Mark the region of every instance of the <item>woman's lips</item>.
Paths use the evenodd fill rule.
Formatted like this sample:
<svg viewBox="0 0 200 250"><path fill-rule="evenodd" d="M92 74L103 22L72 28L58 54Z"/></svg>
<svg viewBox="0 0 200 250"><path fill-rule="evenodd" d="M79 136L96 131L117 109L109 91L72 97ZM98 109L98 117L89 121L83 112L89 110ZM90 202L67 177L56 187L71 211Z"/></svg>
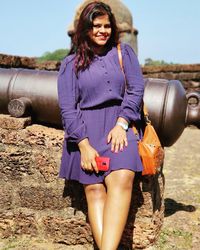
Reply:
<svg viewBox="0 0 200 250"><path fill-rule="evenodd" d="M102 40L106 40L107 38L107 36L97 36L98 39Z"/></svg>

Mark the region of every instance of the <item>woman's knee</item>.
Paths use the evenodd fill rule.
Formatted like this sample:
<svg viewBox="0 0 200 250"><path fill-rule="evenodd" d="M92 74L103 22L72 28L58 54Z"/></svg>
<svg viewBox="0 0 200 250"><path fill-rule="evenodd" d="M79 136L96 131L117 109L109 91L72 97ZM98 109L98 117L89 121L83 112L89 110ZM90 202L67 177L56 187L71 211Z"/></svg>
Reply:
<svg viewBox="0 0 200 250"><path fill-rule="evenodd" d="M106 190L104 184L100 183L102 184L94 184L84 185L84 188L87 199L94 199L92 200L100 199L104 199L106 192Z"/></svg>
<svg viewBox="0 0 200 250"><path fill-rule="evenodd" d="M107 178L105 183L109 186L111 185L117 189L121 189L128 190L132 189L135 173L133 171L129 170L121 169L122 170L118 170L111 172L111 173Z"/></svg>

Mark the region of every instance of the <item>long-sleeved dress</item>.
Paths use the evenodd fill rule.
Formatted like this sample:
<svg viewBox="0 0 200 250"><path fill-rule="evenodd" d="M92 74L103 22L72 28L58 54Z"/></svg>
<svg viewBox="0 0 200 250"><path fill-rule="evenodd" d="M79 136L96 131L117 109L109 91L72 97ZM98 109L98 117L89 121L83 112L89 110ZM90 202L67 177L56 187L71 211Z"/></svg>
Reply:
<svg viewBox="0 0 200 250"><path fill-rule="evenodd" d="M85 70L80 72L77 79L74 69L74 55L68 56L62 61L58 77L58 97L62 120L65 133L63 147L59 177L71 180L76 180L84 184L91 184L103 182L105 177L112 171L120 169L128 169L136 172L144 170L143 169L137 147L137 138L130 127L127 132L128 146L124 150L117 153L111 151L111 144L106 142L109 131L115 126L118 117L123 117L130 123L140 121L140 108L143 97L144 89L144 83L142 74L137 57L132 49L128 44L122 43L121 46L123 62L123 66L126 78L126 84L119 62L117 49L115 46L104 55L100 56L95 56L90 66ZM106 172L100 172L99 174L84 171L81 167L80 162L80 152L77 144L84 138L88 138L91 145L96 149L100 156L105 156L110 157L110 169Z"/></svg>

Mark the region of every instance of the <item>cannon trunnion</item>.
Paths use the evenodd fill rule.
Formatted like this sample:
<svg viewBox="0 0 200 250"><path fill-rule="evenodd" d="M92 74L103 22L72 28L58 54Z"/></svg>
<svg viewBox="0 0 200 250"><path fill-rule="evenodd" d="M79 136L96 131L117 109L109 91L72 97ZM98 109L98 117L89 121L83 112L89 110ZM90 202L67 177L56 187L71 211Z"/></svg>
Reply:
<svg viewBox="0 0 200 250"><path fill-rule="evenodd" d="M18 117L29 115L31 115L34 121L38 123L43 123L55 126L61 126L61 120L57 94L57 76L58 72L39 70L17 69L8 69L0 68L0 113L9 113L13 116ZM173 80L146 78L145 83L144 102L148 109L151 120L159 136L163 146L171 146L179 137L187 125L194 125L200 128L200 96L198 92L192 92L186 95L185 91L180 81ZM193 97L196 101L190 104L189 100Z"/></svg>

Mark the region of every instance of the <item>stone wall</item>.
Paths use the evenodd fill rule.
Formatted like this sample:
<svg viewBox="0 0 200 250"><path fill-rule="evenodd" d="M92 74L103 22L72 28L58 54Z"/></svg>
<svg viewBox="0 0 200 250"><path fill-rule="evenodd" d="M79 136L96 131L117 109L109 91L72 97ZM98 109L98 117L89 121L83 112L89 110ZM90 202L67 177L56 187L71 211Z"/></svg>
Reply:
<svg viewBox="0 0 200 250"><path fill-rule="evenodd" d="M143 73L144 77L153 78L159 78L171 80L180 80L187 92L192 90L195 91L200 91L200 64L191 64L189 65L175 65L155 66L147 66L143 67Z"/></svg>
<svg viewBox="0 0 200 250"><path fill-rule="evenodd" d="M176 65L154 66L148 66L142 67L144 77L155 78L160 78L172 80L173 79L180 80L187 91L195 90L196 91L200 91L200 64L190 64L186 65ZM13 67L16 68L42 69L47 70L58 70L60 66L60 62L54 61L45 62L41 63L38 63L35 58L24 57L4 55L5 54L0 54L0 67L9 68Z"/></svg>
<svg viewBox="0 0 200 250"><path fill-rule="evenodd" d="M31 124L31 118L13 118L8 115L0 114L0 121L0 194L0 234L2 239L6 239L10 237L32 237L56 243L63 243L70 246L75 245L88 245L93 249L93 240L87 218L86 202L82 187L77 182L65 182L58 178L58 172L60 161L63 138L63 131L41 125ZM128 221L122 241L123 249L139 249L143 249L153 244L158 237L163 222L164 214L164 200L163 196L164 190L164 178L161 171L155 177L147 178L137 175L134 186L131 207Z"/></svg>

